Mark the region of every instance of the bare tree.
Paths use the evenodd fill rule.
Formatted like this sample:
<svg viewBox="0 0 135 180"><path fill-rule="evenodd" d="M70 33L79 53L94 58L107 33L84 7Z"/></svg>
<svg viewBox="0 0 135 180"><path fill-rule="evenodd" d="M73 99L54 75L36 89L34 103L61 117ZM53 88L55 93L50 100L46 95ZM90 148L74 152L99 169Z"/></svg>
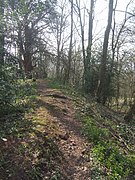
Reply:
<svg viewBox="0 0 135 180"><path fill-rule="evenodd" d="M56 60L55 64L56 70L56 78L59 80L61 80L61 74L63 70L63 69L67 69L67 64L66 66L63 58L62 60L63 56L63 53L65 52L63 52L65 44L69 38L70 37L66 38L65 37L65 33L67 26L67 21L69 14L67 14L66 10L65 6L66 8L66 1L62 1L61 3L62 4L58 6L59 10L59 14L58 12L54 19L54 23L52 25L51 30L53 34L56 41Z"/></svg>
<svg viewBox="0 0 135 180"><path fill-rule="evenodd" d="M94 8L95 0L91 0L90 3L89 21L89 27L88 36L88 40L87 55L85 59L86 63L85 61L84 74L84 84L85 92L88 93L92 93L93 91L92 89L94 88L91 88L93 83L92 80L93 82L92 78L93 76L92 69L93 69L92 65L93 65L91 56L92 54L93 33L93 26L94 12Z"/></svg>
<svg viewBox="0 0 135 180"><path fill-rule="evenodd" d="M86 57L85 49L84 40L84 28L81 14L80 0L79 1L78 3L78 0L76 0L76 4L74 4L74 8L79 18L80 25L81 35L82 50L83 56L84 67L86 67L86 63L85 65L86 61L85 59Z"/></svg>
<svg viewBox="0 0 135 180"><path fill-rule="evenodd" d="M134 15L127 16L127 11L128 7L130 4L132 0L127 4L125 12L125 17L120 27L116 36L115 37L116 23L116 19L115 21L116 16L116 12L117 0L116 2L114 10L113 26L112 29L112 57L111 66L110 71L111 69L110 73L110 77L111 76L113 68L115 56L116 49L119 43L120 37L122 34L124 30L126 24L128 20L130 20L133 16Z"/></svg>
<svg viewBox="0 0 135 180"><path fill-rule="evenodd" d="M102 54L100 71L99 84L97 92L97 100L98 102L103 104L104 106L105 104L107 99L108 93L108 85L107 68L107 58L108 46L109 36L111 28L113 12L113 4L114 0L109 0L109 5L108 18L108 22L105 32L103 46L103 50Z"/></svg>
<svg viewBox="0 0 135 180"><path fill-rule="evenodd" d="M69 45L68 58L68 67L67 65L65 76L65 80L64 78L65 83L69 83L70 77L71 68L72 58L72 54L73 48L72 50L73 46L73 41L72 43L73 39L73 0L70 0L71 8L70 7L71 11L71 15L70 16L71 18L70 23L71 21L70 26L71 26L70 29L70 41Z"/></svg>

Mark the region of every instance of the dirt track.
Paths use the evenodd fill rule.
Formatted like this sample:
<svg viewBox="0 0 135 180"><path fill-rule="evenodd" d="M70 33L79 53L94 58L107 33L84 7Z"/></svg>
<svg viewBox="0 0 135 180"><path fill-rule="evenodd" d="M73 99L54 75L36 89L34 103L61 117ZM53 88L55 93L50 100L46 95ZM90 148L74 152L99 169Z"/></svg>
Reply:
<svg viewBox="0 0 135 180"><path fill-rule="evenodd" d="M47 81L46 83L43 81L39 81L38 84L39 99L39 103L48 111L49 117L57 127L57 132L55 133L56 132L47 131L48 135L52 133L55 138L60 152L61 152L62 156L62 160L59 166L62 175L64 176L59 179L68 180L90 180L91 178L90 167L90 163L87 154L87 150L90 148L88 143L84 136L82 134L82 125L80 121L75 117L75 108L72 99L67 96L64 95L61 91L54 89L49 89L47 86ZM42 110L42 117L46 116Z"/></svg>

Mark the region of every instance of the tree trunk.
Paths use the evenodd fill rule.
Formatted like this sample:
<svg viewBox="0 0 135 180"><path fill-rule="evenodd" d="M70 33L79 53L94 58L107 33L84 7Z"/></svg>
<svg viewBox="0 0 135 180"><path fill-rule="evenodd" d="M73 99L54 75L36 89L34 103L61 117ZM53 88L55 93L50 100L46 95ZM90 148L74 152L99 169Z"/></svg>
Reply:
<svg viewBox="0 0 135 180"><path fill-rule="evenodd" d="M94 4L94 0L91 0L90 7L89 20L89 27L88 40L88 47L89 45L91 50L92 43L93 31L92 33L93 29L93 18Z"/></svg>
<svg viewBox="0 0 135 180"><path fill-rule="evenodd" d="M31 30L27 24L25 26L25 45L24 43L25 47L24 58L24 63L23 61L25 73L27 73L31 72L33 68L32 63L32 54L31 56L32 52L32 34Z"/></svg>
<svg viewBox="0 0 135 180"><path fill-rule="evenodd" d="M72 47L73 33L73 0L71 0L70 4L71 2L71 25L70 40L69 48L68 57L68 63L67 72L66 79L65 79L67 84L68 82L69 84L70 74L71 69L72 55Z"/></svg>
<svg viewBox="0 0 135 180"><path fill-rule="evenodd" d="M88 41L87 54L85 66L87 66L83 69L85 69L84 73L85 83L84 82L85 86L84 84L85 92L87 93L91 93L92 77L92 70L91 55L92 46L93 30L93 18L94 4L94 0L91 0L90 6L89 19L89 26Z"/></svg>
<svg viewBox="0 0 135 180"><path fill-rule="evenodd" d="M108 18L108 22L105 33L104 37L103 50L101 62L100 72L99 85L97 92L97 100L98 102L103 104L104 105L105 105L108 95L108 84L107 67L107 58L108 44L110 31L112 22L113 8L113 0L109 0L109 7Z"/></svg>
<svg viewBox="0 0 135 180"><path fill-rule="evenodd" d="M62 9L62 13L61 11L62 15L59 17L59 21L57 21L57 25L56 30L57 36L56 34L57 38L57 54L56 69L56 77L59 81L61 79L60 74L61 59L62 47L61 48L62 44L62 37L63 23L63 6Z"/></svg>
<svg viewBox="0 0 135 180"><path fill-rule="evenodd" d="M81 40L82 46L83 60L84 66L84 70L85 72L86 64L86 59L85 52L84 39L84 29L82 21L81 12L80 5L79 5L77 0L76 1L76 2L78 13L80 23L81 31Z"/></svg>
<svg viewBox="0 0 135 180"><path fill-rule="evenodd" d="M125 121L130 122L133 118L134 113L135 115L135 99L134 102L127 113L124 118Z"/></svg>
<svg viewBox="0 0 135 180"><path fill-rule="evenodd" d="M4 23L3 25L4 21L3 23L4 17L4 1L2 0L0 0L0 17L2 21L0 25L0 66L4 65Z"/></svg>

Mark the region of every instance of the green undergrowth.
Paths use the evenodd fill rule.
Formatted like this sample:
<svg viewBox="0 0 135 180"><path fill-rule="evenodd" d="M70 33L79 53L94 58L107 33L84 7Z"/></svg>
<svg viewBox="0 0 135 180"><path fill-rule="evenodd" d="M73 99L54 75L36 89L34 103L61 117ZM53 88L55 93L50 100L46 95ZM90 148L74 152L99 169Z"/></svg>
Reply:
<svg viewBox="0 0 135 180"><path fill-rule="evenodd" d="M93 166L93 170L92 171L93 179L99 178L100 180L103 175L105 179L109 179L113 180L117 179L118 180L130 178L131 180L135 179L135 173L134 169L135 165L135 155L129 153L127 154L119 147L119 143L113 139L108 129L109 128L102 128L97 125L95 119L94 119L90 117L85 117L84 119L83 117L84 128L84 132L88 138L92 145L91 155L95 162L94 161L95 166Z"/></svg>
<svg viewBox="0 0 135 180"><path fill-rule="evenodd" d="M73 93L80 94L80 92L77 87L73 86L69 84L65 84L60 81L56 79L54 79L48 78L47 81L48 79L48 84L49 88L59 89L64 90L65 88L65 92L70 93L68 94L72 93L71 94Z"/></svg>
<svg viewBox="0 0 135 180"><path fill-rule="evenodd" d="M13 91L14 93L14 100L9 102L13 106L12 111L10 105L5 107L5 113L1 114L0 121L0 180L17 179L23 179L38 180L43 179L58 180L65 176L61 169L61 165L63 162L64 157L56 141L58 137L57 134L59 134L59 128L57 124L53 120L50 114L50 109L47 109L46 105L38 100L37 96L36 83L31 80L26 80L24 81L19 79L15 82L11 81L9 85L14 87ZM58 85L52 83L51 88L58 88Z"/></svg>
<svg viewBox="0 0 135 180"><path fill-rule="evenodd" d="M13 104L16 109L19 109L23 111L24 110L22 109L27 110L31 107L32 107L32 104L34 104L34 100L36 99L37 90L36 89L36 83L34 82L31 81L33 80L28 80L24 81L22 80L18 80L17 84L16 85L16 97L14 103L15 104Z"/></svg>
<svg viewBox="0 0 135 180"><path fill-rule="evenodd" d="M57 125L50 121L52 120L47 118L48 116L48 112L46 108L36 100L36 84L29 80L24 81L19 79L18 82L14 84L17 88L15 100L12 103L14 108L10 112L9 114L8 110L10 109L6 109L5 113L0 117L0 180L17 179L26 179L37 180L45 178L55 180L61 176L59 167L62 159L62 155L55 141L55 136L52 134L48 134L51 132L55 133L57 129Z"/></svg>
<svg viewBox="0 0 135 180"><path fill-rule="evenodd" d="M47 79L48 83L48 87L54 89L66 89L66 85L65 87L61 82L56 79L53 79L49 78Z"/></svg>
<svg viewBox="0 0 135 180"><path fill-rule="evenodd" d="M71 96L74 101L75 106L76 110L76 118L83 122L83 127L84 125L83 131L92 145L92 149L89 153L91 161L91 172L93 180L104 180L102 179L109 180L128 180L126 179L135 180L135 168L134 170L135 165L134 142L135 142L134 135L134 123L130 124L126 124L123 120L115 120L117 114L113 115L113 111L110 110L97 104L92 97L88 96L87 98L80 92L73 87L69 87L63 86L55 80L51 82L51 87L61 89L67 94Z"/></svg>
<svg viewBox="0 0 135 180"><path fill-rule="evenodd" d="M13 113L16 111L23 111L26 107L28 110L28 106L31 101L31 100L35 98L36 90L36 84L30 80L26 79L22 79L19 77L17 75L16 69L13 67L5 66L1 68L0 69L0 117L1 117L8 114Z"/></svg>

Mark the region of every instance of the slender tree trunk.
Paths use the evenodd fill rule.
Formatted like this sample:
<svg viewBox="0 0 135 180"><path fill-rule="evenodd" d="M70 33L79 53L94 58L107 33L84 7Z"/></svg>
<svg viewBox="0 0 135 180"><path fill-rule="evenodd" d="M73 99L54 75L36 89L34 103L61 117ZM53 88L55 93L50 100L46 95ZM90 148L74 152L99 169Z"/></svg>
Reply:
<svg viewBox="0 0 135 180"><path fill-rule="evenodd" d="M18 52L19 62L19 66L21 70L22 72L23 70L23 66L22 57L24 53L23 43L22 40L21 27L18 23L18 38L17 42L18 48Z"/></svg>
<svg viewBox="0 0 135 180"><path fill-rule="evenodd" d="M59 26L57 23L57 55L56 68L56 77L59 81L60 77L60 48L61 36L61 32L59 32Z"/></svg>
<svg viewBox="0 0 135 180"><path fill-rule="evenodd" d="M71 68L72 56L72 48L73 34L73 0L70 1L71 5L71 23L70 38L69 50L68 57L68 63L67 72L66 79L66 83L69 83L70 75Z"/></svg>
<svg viewBox="0 0 135 180"><path fill-rule="evenodd" d="M62 15L58 18L60 18L60 23L58 20L57 29L57 55L56 70L56 76L59 81L61 77L60 78L61 71L60 73L61 59L61 45L62 41L61 43L62 39L62 35L63 21L63 7L62 9L62 13L61 11Z"/></svg>
<svg viewBox="0 0 135 180"><path fill-rule="evenodd" d="M56 69L56 75L57 79L60 79L60 50L59 41L57 44L57 56Z"/></svg>
<svg viewBox="0 0 135 180"><path fill-rule="evenodd" d="M93 34L93 18L94 4L94 0L91 0L90 7L89 20L89 27L88 40L88 48L89 46L91 51L92 42Z"/></svg>
<svg viewBox="0 0 135 180"><path fill-rule="evenodd" d="M92 77L92 71L91 73L92 69L91 56L92 46L93 30L93 18L94 4L94 0L92 0L90 1L90 5L89 20L89 27L88 40L87 55L85 60L86 60L85 66L87 66L83 69L85 69L84 74L85 81L84 86L86 94L87 93L91 93Z"/></svg>
<svg viewBox="0 0 135 180"><path fill-rule="evenodd" d="M85 52L84 39L84 29L82 21L81 12L80 5L79 5L77 0L76 1L76 2L78 13L80 23L81 31L81 38L82 48L83 58L84 66L84 70L85 72L86 62L85 57L86 59Z"/></svg>
<svg viewBox="0 0 135 180"><path fill-rule="evenodd" d="M0 26L0 66L4 65L4 23L3 25L4 21L3 23L4 17L4 1L2 0L0 0L0 17L1 21Z"/></svg>
<svg viewBox="0 0 135 180"><path fill-rule="evenodd" d="M107 67L107 58L108 44L110 31L112 22L113 8L113 1L115 0L109 0L109 7L108 18L108 22L105 33L104 37L103 50L101 62L100 72L100 76L99 81L100 79L99 86L97 92L97 100L98 102L103 104L104 105L105 105L108 95L108 84Z"/></svg>

